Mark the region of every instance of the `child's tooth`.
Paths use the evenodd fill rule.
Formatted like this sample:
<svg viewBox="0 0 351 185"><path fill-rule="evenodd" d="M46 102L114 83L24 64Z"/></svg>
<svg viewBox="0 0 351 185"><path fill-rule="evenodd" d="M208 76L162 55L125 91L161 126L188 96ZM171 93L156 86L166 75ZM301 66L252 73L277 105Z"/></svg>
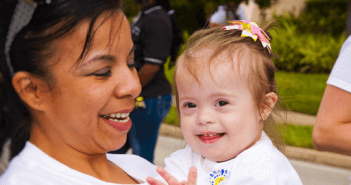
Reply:
<svg viewBox="0 0 351 185"><path fill-rule="evenodd" d="M114 119L109 119L110 121L114 121Z"/></svg>
<svg viewBox="0 0 351 185"><path fill-rule="evenodd" d="M128 113L122 113L122 116L123 118L128 116Z"/></svg>
<svg viewBox="0 0 351 185"><path fill-rule="evenodd" d="M110 117L114 118L115 116L115 114L113 113L109 115Z"/></svg>
<svg viewBox="0 0 351 185"><path fill-rule="evenodd" d="M116 117L120 118L121 117L121 113L117 113L116 116Z"/></svg>
<svg viewBox="0 0 351 185"><path fill-rule="evenodd" d="M211 134L208 136L213 136L215 134Z"/></svg>

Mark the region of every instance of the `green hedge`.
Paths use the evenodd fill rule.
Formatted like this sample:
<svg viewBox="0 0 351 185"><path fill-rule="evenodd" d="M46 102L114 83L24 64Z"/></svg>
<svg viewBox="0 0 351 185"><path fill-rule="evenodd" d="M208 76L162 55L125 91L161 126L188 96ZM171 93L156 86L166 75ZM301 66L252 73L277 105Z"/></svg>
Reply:
<svg viewBox="0 0 351 185"><path fill-rule="evenodd" d="M276 28L277 32L271 30L272 41L271 45L272 47L272 51L280 56L280 59L275 61L276 66L281 70L295 72L329 73L331 70L338 56L339 51L342 45L346 38L346 35L333 36L329 34L321 34L305 33L301 33L297 25L288 19L280 19L280 26Z"/></svg>
<svg viewBox="0 0 351 185"><path fill-rule="evenodd" d="M296 25L299 33L325 34L330 34L337 37L344 32L346 24L347 10L348 0L332 0L334 1L326 0L308 0L306 4L304 11L303 10L297 18L294 14L290 12L279 16L275 15L274 18L278 20L282 20L281 19L290 21L292 24Z"/></svg>

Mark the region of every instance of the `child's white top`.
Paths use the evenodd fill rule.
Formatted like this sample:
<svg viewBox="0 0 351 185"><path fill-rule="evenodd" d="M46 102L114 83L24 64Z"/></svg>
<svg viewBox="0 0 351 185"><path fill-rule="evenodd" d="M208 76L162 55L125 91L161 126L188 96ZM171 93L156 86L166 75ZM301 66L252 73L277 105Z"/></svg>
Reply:
<svg viewBox="0 0 351 185"><path fill-rule="evenodd" d="M164 160L166 165L165 169L179 180L187 180L187 176L189 172L189 168L194 165L197 169L197 185L216 185L221 181L220 185L237 185L241 184L260 185L303 185L297 173L284 155L274 147L272 142L266 134L262 131L262 135L259 141L254 145L240 154L235 158L228 161L219 163L206 159L196 152L188 145L183 149L176 151L169 157Z"/></svg>
<svg viewBox="0 0 351 185"><path fill-rule="evenodd" d="M117 185L114 183L110 183L102 181L96 178L75 170L59 162L46 154L30 142L27 142L24 149L11 161L6 171L0 176L0 185ZM129 175L142 184L148 184L145 179L149 176L155 177L160 180L163 179L156 173L156 167L146 160L136 155L114 154L107 154L108 160L119 166Z"/></svg>

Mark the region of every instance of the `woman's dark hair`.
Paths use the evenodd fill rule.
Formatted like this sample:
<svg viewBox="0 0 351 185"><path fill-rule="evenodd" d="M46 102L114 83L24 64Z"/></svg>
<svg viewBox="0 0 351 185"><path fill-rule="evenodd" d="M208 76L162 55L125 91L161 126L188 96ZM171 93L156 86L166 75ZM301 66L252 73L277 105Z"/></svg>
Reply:
<svg viewBox="0 0 351 185"><path fill-rule="evenodd" d="M53 81L47 60L55 53L54 41L68 34L82 21L87 19L91 20L84 47L79 59L80 61L89 51L94 32L93 27L96 20L104 11L110 13L105 20L110 17L116 12L122 10L122 4L121 0L52 0L51 4L47 4L43 1L36 1L38 5L29 24L22 29L16 36L13 42L10 50L11 62L15 72L20 71L25 71L45 80L49 81ZM4 47L9 26L11 19L17 0L5 0L0 5L0 46L0 64L1 68L0 81L0 153L2 153L2 147L7 140L11 140L10 150L11 152L10 159L18 154L23 148L30 135L30 131L32 119L30 112L24 103L23 103L14 89L11 82L12 78L7 65L4 53Z"/></svg>

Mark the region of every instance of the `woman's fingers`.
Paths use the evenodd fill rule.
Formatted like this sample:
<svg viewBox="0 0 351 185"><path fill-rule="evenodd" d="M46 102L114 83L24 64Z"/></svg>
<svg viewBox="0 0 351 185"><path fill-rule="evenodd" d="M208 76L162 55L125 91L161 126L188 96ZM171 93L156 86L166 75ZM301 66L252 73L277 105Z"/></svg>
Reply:
<svg viewBox="0 0 351 185"><path fill-rule="evenodd" d="M191 168L190 166L188 177L187 185L196 185L197 179L197 171L196 167L192 166Z"/></svg>
<svg viewBox="0 0 351 185"><path fill-rule="evenodd" d="M173 176L167 172L164 168L160 167L157 167L156 171L163 177L168 184L169 185L179 185L179 181Z"/></svg>
<svg viewBox="0 0 351 185"><path fill-rule="evenodd" d="M165 184L156 179L152 177L147 177L146 182L147 180L147 184L148 183L151 185L165 185Z"/></svg>

